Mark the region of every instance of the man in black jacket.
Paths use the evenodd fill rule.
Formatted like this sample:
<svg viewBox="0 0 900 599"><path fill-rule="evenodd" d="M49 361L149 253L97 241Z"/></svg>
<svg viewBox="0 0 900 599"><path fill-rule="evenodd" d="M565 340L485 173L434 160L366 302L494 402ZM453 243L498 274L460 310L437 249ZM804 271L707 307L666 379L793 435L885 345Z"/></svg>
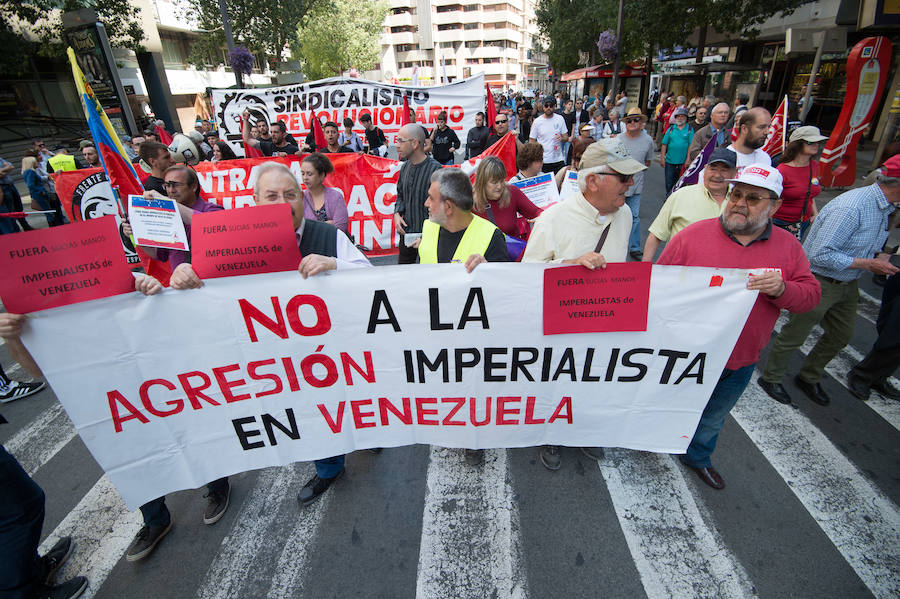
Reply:
<svg viewBox="0 0 900 599"><path fill-rule="evenodd" d="M477 112L475 119L475 127L469 130L467 135L466 152L466 158L472 158L479 155L487 148L487 139L490 133L489 127L485 125L485 114L482 112Z"/></svg>

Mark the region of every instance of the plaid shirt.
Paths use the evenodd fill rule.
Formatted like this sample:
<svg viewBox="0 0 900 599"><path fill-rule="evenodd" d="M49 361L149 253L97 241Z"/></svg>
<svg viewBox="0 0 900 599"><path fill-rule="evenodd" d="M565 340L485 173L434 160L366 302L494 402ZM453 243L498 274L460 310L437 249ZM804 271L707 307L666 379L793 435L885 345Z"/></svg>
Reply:
<svg viewBox="0 0 900 599"><path fill-rule="evenodd" d="M887 199L877 182L872 185L847 191L828 203L819 213L804 244L804 248L809 259L813 273L841 281L853 281L862 275L862 269L851 269L850 266L855 258L871 258L881 250L888 237L888 217L896 209Z"/></svg>

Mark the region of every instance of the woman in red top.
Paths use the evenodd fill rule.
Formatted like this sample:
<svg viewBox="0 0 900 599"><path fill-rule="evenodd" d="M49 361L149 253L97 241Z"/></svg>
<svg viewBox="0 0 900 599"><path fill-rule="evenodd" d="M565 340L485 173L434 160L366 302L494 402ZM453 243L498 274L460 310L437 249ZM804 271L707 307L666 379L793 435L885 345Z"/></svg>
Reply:
<svg viewBox="0 0 900 599"><path fill-rule="evenodd" d="M801 241L818 212L814 199L821 191L818 179L819 162L815 159L821 148L821 142L828 138L821 135L819 129L813 126L802 126L793 131L780 163L777 168L783 177L782 205L773 217L773 224L795 234L799 231Z"/></svg>
<svg viewBox="0 0 900 599"><path fill-rule="evenodd" d="M541 213L541 209L532 203L521 190L511 185L507 185L507 173L503 162L497 156L487 156L479 163L473 188L474 202L473 212L491 221L506 235L519 238L525 237L517 228L517 218L519 214L532 221Z"/></svg>

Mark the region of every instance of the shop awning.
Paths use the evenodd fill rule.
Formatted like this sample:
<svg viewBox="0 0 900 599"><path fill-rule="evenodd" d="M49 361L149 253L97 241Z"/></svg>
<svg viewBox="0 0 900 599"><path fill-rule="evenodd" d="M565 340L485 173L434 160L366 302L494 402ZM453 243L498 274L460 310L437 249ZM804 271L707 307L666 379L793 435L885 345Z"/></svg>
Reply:
<svg viewBox="0 0 900 599"><path fill-rule="evenodd" d="M561 81L571 81L584 79L603 78L611 78L613 75L613 67L609 65L595 65L595 66L580 68L567 73L561 77ZM633 68L626 66L620 69L619 74L619 78L630 77L644 76L643 70Z"/></svg>

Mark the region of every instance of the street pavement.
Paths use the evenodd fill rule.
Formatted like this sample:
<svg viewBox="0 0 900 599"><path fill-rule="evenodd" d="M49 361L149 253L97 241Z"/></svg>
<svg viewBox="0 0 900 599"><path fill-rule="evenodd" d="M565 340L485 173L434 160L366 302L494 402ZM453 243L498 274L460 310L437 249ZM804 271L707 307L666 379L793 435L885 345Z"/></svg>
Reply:
<svg viewBox="0 0 900 599"><path fill-rule="evenodd" d="M713 460L728 485L722 492L708 488L673 456L609 448L599 465L574 449L564 449L562 470L550 473L539 462L536 449L489 450L481 467L466 467L461 451L420 445L385 449L379 456L364 450L348 456L346 474L314 505L301 509L295 497L314 470L309 462L231 476L232 492L228 514L214 526L203 526L204 489L173 493L167 500L176 525L151 556L142 562L125 563L123 553L141 524L140 512L129 512L79 438L51 390L0 407L10 424L0 427L0 440L46 490L47 504L42 551L64 534L76 537L75 553L59 576L87 575L91 582L85 598L358 598L479 599L733 597L899 597L900 589L900 403L875 395L863 404L846 391L846 373L871 347L881 291L866 273L853 341L829 366L823 384L833 401L825 408L810 402L786 379L794 405L776 404L753 381L725 424ZM641 212L643 234L662 204L663 172L656 162L649 170ZM1 346L0 359L11 377L28 378ZM791 363L791 375L822 332L817 330Z"/></svg>

